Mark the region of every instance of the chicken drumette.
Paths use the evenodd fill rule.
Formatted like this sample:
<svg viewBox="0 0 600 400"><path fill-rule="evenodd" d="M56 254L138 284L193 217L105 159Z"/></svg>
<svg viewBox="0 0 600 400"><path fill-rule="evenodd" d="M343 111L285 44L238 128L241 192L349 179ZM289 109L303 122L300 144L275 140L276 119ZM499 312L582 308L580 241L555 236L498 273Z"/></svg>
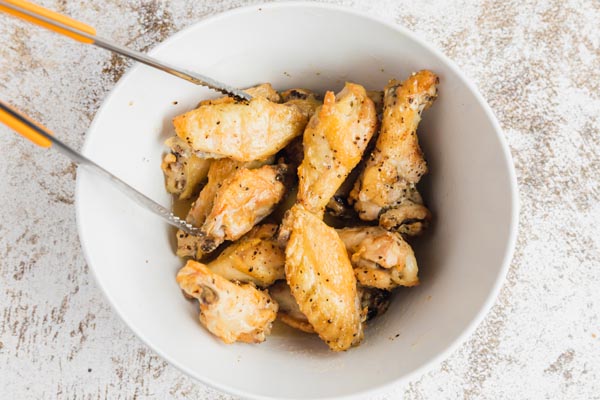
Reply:
<svg viewBox="0 0 600 400"><path fill-rule="evenodd" d="M239 284L233 283L213 272L203 264L191 260L177 273L177 282L185 293L199 301L200 312L199 321L212 333L226 343L232 343L238 341L250 343L262 342L270 334L272 323L277 314L278 306L266 291L259 290L252 284Z"/></svg>
<svg viewBox="0 0 600 400"><path fill-rule="evenodd" d="M384 90L384 108L381 128L375 148L369 158L363 171L350 195L356 210L362 220L374 220L379 218L382 226L409 234L418 234L430 218L429 212L422 204L422 199L416 189L416 184L427 171L427 166L418 142L416 131L423 110L429 107L437 97L438 77L430 71L424 70L414 74L402 83L391 80Z"/></svg>

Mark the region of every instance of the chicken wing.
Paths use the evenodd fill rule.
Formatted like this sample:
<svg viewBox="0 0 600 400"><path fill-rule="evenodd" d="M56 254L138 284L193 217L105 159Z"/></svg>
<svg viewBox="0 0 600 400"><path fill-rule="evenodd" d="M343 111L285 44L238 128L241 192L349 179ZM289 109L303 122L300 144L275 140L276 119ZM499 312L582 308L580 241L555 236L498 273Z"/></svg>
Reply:
<svg viewBox="0 0 600 400"><path fill-rule="evenodd" d="M236 281L244 283L251 282L260 287L268 287L278 280L285 279L284 267L285 261L285 251L274 238L279 225L271 224L264 224L253 229L239 240L230 245L214 260L206 264L212 271L231 281Z"/></svg>
<svg viewBox="0 0 600 400"><path fill-rule="evenodd" d="M196 156L186 142L175 136L168 139L165 144L171 148L171 152L165 155L161 167L165 176L165 185L168 192L178 196L180 200L189 199L196 191L200 184L207 176L211 160L207 159L202 159Z"/></svg>
<svg viewBox="0 0 600 400"><path fill-rule="evenodd" d="M375 131L377 124L377 119L374 105L362 86L351 83L346 83L345 87L337 96L330 92L326 93L323 106L315 113L308 124L303 136L304 158L298 170L299 182L298 202L317 215L322 215L325 207L353 168L357 165L368 143Z"/></svg>
<svg viewBox="0 0 600 400"><path fill-rule="evenodd" d="M276 103L280 103L282 99L279 93L274 89L270 83L265 83L245 89L243 90L253 97L262 97L272 102ZM225 96L216 99L202 100L198 105L198 107L208 105L224 104L239 103L239 101L232 97Z"/></svg>
<svg viewBox="0 0 600 400"><path fill-rule="evenodd" d="M414 253L409 244L404 241L399 233L387 231L379 227L356 227L336 230L347 250L358 282L363 286L389 290L393 289L398 286L414 286L418 284L418 267Z"/></svg>
<svg viewBox="0 0 600 400"><path fill-rule="evenodd" d="M385 87L384 102L384 109L381 129L375 148L367 162L366 166L350 195L356 210L362 220L376 220L382 212L397 206L406 200L416 191L415 185L428 170L419 145L416 131L423 110L429 107L437 97L438 76L429 71L425 70L414 74L402 83L393 80Z"/></svg>
<svg viewBox="0 0 600 400"><path fill-rule="evenodd" d="M182 232L178 232L178 256L195 256L199 258L215 249L226 240L237 240L264 218L271 213L284 196L286 189L284 181L288 170L286 164L268 165L253 169L227 164L223 169L232 168L224 181L216 184L216 188L207 185L200 194L198 201L206 201L207 205L194 205L188 216L188 221L201 229L202 235L193 237ZM207 189L213 191L213 197L204 196Z"/></svg>
<svg viewBox="0 0 600 400"><path fill-rule="evenodd" d="M277 303L264 291L259 290L251 284L235 284L213 272L203 264L191 260L177 273L177 282L186 294L199 300L200 314L199 318L201 323L212 333L226 343L233 343L237 341L252 343L263 342L270 333L272 324L277 315L278 307Z"/></svg>
<svg viewBox="0 0 600 400"><path fill-rule="evenodd" d="M289 143L295 137L302 133L308 120L305 114L296 105L276 104L262 97L254 97L249 103L235 103L207 104L174 118L173 122L178 136L187 142L197 155L201 154L207 158L220 158L227 157L240 161L249 161L263 159L275 154Z"/></svg>
<svg viewBox="0 0 600 400"><path fill-rule="evenodd" d="M360 300L357 293L356 280L347 252L336 231L327 225L317 216L308 211L302 205L296 204L287 214L283 224L289 227L291 232L286 248L285 274L293 296L313 328L333 351L342 351L360 342L362 338L362 330Z"/></svg>
<svg viewBox="0 0 600 400"><path fill-rule="evenodd" d="M212 209L202 227L202 231L219 244L226 240L236 240L249 231L255 225L272 212L277 203L283 199L286 189L284 183L287 172L287 166L283 164L265 166L252 170L245 168L238 170L216 193Z"/></svg>

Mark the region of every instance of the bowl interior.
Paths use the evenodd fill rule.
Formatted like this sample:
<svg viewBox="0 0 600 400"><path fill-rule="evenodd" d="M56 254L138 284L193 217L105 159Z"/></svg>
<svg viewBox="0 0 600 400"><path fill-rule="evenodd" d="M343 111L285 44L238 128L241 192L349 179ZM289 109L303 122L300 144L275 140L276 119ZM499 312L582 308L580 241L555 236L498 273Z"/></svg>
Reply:
<svg viewBox="0 0 600 400"><path fill-rule="evenodd" d="M474 326L495 296L510 256L515 228L514 173L495 121L483 101L446 60L402 30L346 11L316 5L280 4L240 9L201 22L167 40L152 53L159 58L241 87L269 81L278 89L302 87L320 91L341 89L345 80L357 82L371 89L381 89L392 76L403 80L410 72L428 67L441 77L439 100L425 113L419 134L431 171L422 184L427 202L436 217L432 229L415 243L422 284L415 288L398 290L389 312L368 327L362 346L341 354L330 353L319 339L278 326L263 345L223 345L199 325L196 307L184 299L173 277L183 263L173 254L173 230L101 180L81 170L77 184L77 206L79 230L86 257L108 299L132 330L164 358L203 382L232 393L257 398L320 398L357 395L407 377L446 351ZM165 191L160 166L164 140L173 133L171 118L194 107L200 99L215 97L214 93L145 66L137 66L125 76L107 98L87 135L83 153L151 197L167 206L171 200Z"/></svg>

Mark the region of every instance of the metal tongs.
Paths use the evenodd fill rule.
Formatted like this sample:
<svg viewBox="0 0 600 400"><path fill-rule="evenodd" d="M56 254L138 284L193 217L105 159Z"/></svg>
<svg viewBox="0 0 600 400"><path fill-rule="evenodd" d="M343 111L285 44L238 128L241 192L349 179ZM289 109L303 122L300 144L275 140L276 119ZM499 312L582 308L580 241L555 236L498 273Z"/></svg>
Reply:
<svg viewBox="0 0 600 400"><path fill-rule="evenodd" d="M16 132L40 146L46 148L53 146L77 164L107 179L138 203L159 216L168 223L189 234L197 236L201 236L202 232L197 228L188 223L176 216L167 209L146 196L83 155L55 138L49 130L33 121L6 104L0 101L0 121Z"/></svg>
<svg viewBox="0 0 600 400"><path fill-rule="evenodd" d="M140 52L126 48L96 35L96 31L93 27L37 5L23 0L0 0L0 10L29 22L33 23L69 37L83 43L92 44L130 58L168 73L198 85L206 86L212 89L241 100L249 101L252 97L242 90L235 88L206 76L178 68Z"/></svg>
<svg viewBox="0 0 600 400"><path fill-rule="evenodd" d="M206 76L175 67L165 62L158 60L147 55L124 47L96 35L95 29L88 25L42 7L23 0L0 0L0 10L30 22L54 31L86 44L93 44L161 70L198 85L202 85L238 99L247 101L252 98L249 94ZM200 230L176 216L167 209L146 196L106 170L54 137L50 131L21 114L13 108L0 101L0 121L15 131L41 147L54 147L68 157L77 164L109 180L135 201L162 218L168 223L191 235L203 235Z"/></svg>

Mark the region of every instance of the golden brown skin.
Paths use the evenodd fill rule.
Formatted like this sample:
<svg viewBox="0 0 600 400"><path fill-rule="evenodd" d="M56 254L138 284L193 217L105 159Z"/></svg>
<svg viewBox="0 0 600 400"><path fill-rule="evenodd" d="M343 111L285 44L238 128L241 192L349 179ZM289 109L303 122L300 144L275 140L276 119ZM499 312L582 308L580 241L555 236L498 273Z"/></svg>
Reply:
<svg viewBox="0 0 600 400"><path fill-rule="evenodd" d="M262 97L272 102L276 103L280 103L282 99L279 93L274 89L270 83L265 83L245 89L243 90L249 94L253 97ZM233 97L225 96L216 99L202 100L198 105L199 107L205 105L225 104L236 103L241 103Z"/></svg>
<svg viewBox="0 0 600 400"><path fill-rule="evenodd" d="M286 190L284 183L287 167L284 163L276 165L268 165L255 169L241 168L230 177L216 193L211 211L208 215L201 229L217 246L225 240L236 240L249 231L259 222L273 211L275 207L284 197Z"/></svg>
<svg viewBox="0 0 600 400"><path fill-rule="evenodd" d="M161 167L165 176L165 185L168 192L178 196L180 200L189 199L197 190L201 182L206 179L211 162L211 160L197 157L186 143L176 136L167 139L165 144L171 148L171 152L165 155Z"/></svg>
<svg viewBox="0 0 600 400"><path fill-rule="evenodd" d="M208 182L201 191L199 196L192 206L186 219L190 224L200 227L205 236L191 236L181 231L177 231L177 255L181 257L192 257L199 259L213 250L225 240L235 240L247 232L257 223L269 214L284 195L285 189L283 182L283 176L287 171L287 167L283 165L273 166L264 166L257 169L263 162L242 163L227 159L214 160L208 172ZM241 214L239 221L234 219ZM257 207L249 210L251 206Z"/></svg>
<svg viewBox="0 0 600 400"><path fill-rule="evenodd" d="M395 232L389 232L380 227L356 227L339 229L337 231L347 250L357 279L361 285L380 289L391 290L399 286L414 286L419 283L417 262L412 247L402 239L401 235Z"/></svg>
<svg viewBox="0 0 600 400"><path fill-rule="evenodd" d="M345 87L337 96L330 92L326 93L323 105L313 116L308 124L303 136L304 158L298 170L299 184L298 202L310 211L318 215L322 215L325 207L353 168L357 165L369 141L376 130L377 120L374 104L371 99L367 97L365 89L359 85L351 83L346 83Z"/></svg>
<svg viewBox="0 0 600 400"><path fill-rule="evenodd" d="M269 163L269 160L264 161L242 162L235 161L228 159L221 159L213 161L207 174L208 178L208 182L203 188L198 198L192 206L186 218L186 221L196 226L201 226L212 209L217 191L222 187L224 182L232 176L237 171L242 168L253 169L260 167Z"/></svg>
<svg viewBox="0 0 600 400"><path fill-rule="evenodd" d="M270 295L279 304L278 318L287 325L307 333L316 333L308 321L307 317L301 311L296 301L292 295L290 288L285 281L278 281L268 289Z"/></svg>
<svg viewBox="0 0 600 400"><path fill-rule="evenodd" d="M278 229L278 225L272 224L264 224L254 228L247 234L237 241L228 246L217 258L207 264L212 271L229 280L245 283L251 282L259 287L268 287L278 280L285 279L284 267L285 261L285 254L284 250L275 239L275 235Z"/></svg>
<svg viewBox="0 0 600 400"><path fill-rule="evenodd" d="M174 118L173 122L178 136L187 142L197 155L209 158L221 158L226 157L239 161L250 161L264 159L276 153L284 147L294 138L302 133L308 120L305 114L296 106L274 103L262 97L256 97L247 103L224 103L203 105L196 109Z"/></svg>
<svg viewBox="0 0 600 400"><path fill-rule="evenodd" d="M291 230L286 249L286 260L285 271L287 281L302 313L306 315L311 326L333 351L342 351L359 343L363 335L362 329L360 300L357 292L356 279L346 250L336 231L327 225L317 216L307 210L302 205L296 204L288 213L283 223Z"/></svg>
<svg viewBox="0 0 600 400"><path fill-rule="evenodd" d="M256 343L263 342L270 333L273 322L277 315L278 305L266 292L257 289L251 284L235 284L213 272L203 264L191 260L177 273L177 281L184 293L199 300L200 312L200 322L212 333L226 343L233 343L237 341L249 343Z"/></svg>
<svg viewBox="0 0 600 400"><path fill-rule="evenodd" d="M290 105L295 105L309 120L318 108L323 103L314 92L306 89L290 89L285 91L281 93L281 98L284 103Z"/></svg>
<svg viewBox="0 0 600 400"><path fill-rule="evenodd" d="M367 162L366 166L350 195L356 210L362 220L376 220L381 212L399 205L410 196L410 192L416 191L415 185L427 171L427 166L418 142L416 131L423 110L429 107L437 96L438 77L430 71L424 70L414 74L402 83L393 80L386 86L384 94L384 110L381 128L375 148Z"/></svg>

